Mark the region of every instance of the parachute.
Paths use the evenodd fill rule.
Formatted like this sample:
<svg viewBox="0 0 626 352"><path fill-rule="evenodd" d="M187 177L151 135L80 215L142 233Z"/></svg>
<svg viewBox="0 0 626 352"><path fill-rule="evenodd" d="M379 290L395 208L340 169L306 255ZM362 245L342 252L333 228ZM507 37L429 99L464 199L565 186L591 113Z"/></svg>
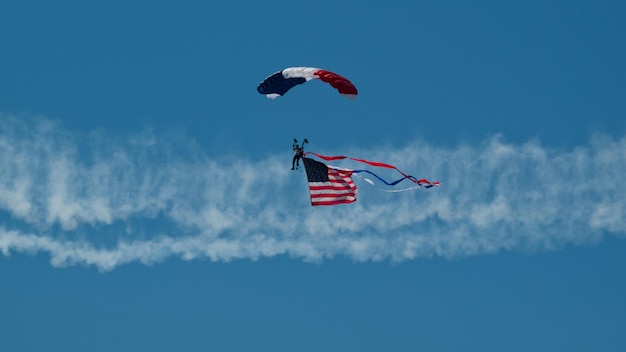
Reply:
<svg viewBox="0 0 626 352"><path fill-rule="evenodd" d="M351 99L355 99L358 94L357 88L347 79L335 73L322 69L310 67L290 67L277 72L268 77L257 87L257 91L262 94L271 99L282 96L288 91L295 86L306 82L313 79L319 79L324 82L328 83L337 90L341 94Z"/></svg>

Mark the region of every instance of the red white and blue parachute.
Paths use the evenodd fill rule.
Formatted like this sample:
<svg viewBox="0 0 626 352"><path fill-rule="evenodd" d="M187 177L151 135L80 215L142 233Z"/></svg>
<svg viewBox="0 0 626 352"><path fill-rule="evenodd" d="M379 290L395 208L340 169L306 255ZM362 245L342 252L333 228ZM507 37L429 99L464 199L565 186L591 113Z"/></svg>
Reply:
<svg viewBox="0 0 626 352"><path fill-rule="evenodd" d="M335 73L322 69L310 67L290 67L277 72L268 77L257 87L257 91L262 94L271 99L284 95L288 91L295 86L309 81L313 79L318 79L329 84L336 89L341 94L351 99L357 98L358 93L357 88L346 78Z"/></svg>

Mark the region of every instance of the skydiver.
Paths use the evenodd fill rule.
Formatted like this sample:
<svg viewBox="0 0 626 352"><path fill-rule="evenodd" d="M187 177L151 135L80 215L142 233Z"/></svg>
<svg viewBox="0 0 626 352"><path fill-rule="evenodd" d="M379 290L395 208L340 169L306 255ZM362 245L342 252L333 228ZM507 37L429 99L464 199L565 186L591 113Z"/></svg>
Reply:
<svg viewBox="0 0 626 352"><path fill-rule="evenodd" d="M304 153L304 144L309 142L308 141L305 137L301 147L300 145L299 147L297 139L294 139L294 144L293 142L292 148L294 151L294 156L292 160L292 166L291 170L294 170L294 165L296 170L297 169L299 168L299 160L303 157Z"/></svg>

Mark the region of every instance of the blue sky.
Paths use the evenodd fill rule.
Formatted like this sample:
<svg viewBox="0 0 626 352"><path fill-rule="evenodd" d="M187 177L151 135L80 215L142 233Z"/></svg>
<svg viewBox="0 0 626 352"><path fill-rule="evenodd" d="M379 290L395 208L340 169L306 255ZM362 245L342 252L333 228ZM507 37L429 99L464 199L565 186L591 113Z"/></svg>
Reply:
<svg viewBox="0 0 626 352"><path fill-rule="evenodd" d="M626 174L626 67L626 6L621 2L564 1L364 3L359 1L300 3L283 1L249 2L67 2L8 1L0 4L0 338L3 348L13 351L208 350L316 351L515 350L623 351L626 347L626 267L625 263L626 191L621 180ZM441 188L384 194L357 177L358 202L334 207L310 207L304 171L290 171L292 138L309 138L308 150L330 155L340 154L390 163L418 177L442 181ZM346 76L359 88L359 98L349 101L321 82L308 82L272 102L256 92L256 86L268 75L289 66L317 66ZM339 167L363 167L339 161Z"/></svg>

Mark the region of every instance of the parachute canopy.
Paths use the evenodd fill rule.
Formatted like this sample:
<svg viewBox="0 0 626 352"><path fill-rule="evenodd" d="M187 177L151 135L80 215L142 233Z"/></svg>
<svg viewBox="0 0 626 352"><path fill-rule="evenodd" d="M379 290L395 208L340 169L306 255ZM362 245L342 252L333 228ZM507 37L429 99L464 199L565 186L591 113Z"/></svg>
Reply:
<svg viewBox="0 0 626 352"><path fill-rule="evenodd" d="M295 86L306 82L313 79L319 79L324 82L328 83L333 87L339 91L339 93L351 99L356 98L358 93L356 87L347 79L335 73L322 69L310 67L290 67L277 72L266 78L257 88L258 92L271 99L284 95L288 91Z"/></svg>

